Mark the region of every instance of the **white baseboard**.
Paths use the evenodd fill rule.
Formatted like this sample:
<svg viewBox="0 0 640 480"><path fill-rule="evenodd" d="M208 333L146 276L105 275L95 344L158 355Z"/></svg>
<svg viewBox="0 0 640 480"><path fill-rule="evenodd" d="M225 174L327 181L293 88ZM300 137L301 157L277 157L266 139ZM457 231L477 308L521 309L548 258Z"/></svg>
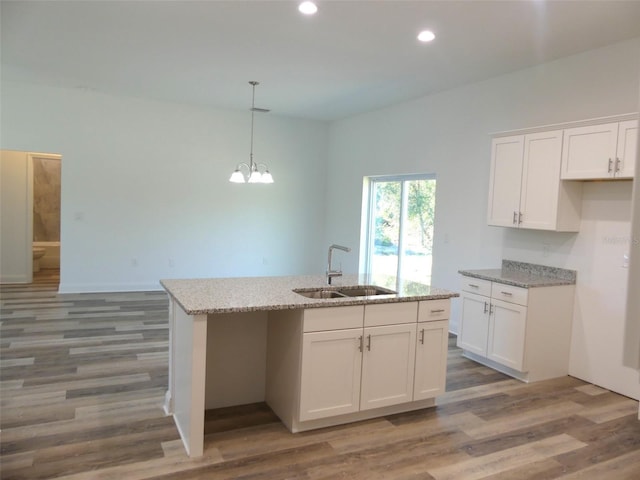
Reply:
<svg viewBox="0 0 640 480"><path fill-rule="evenodd" d="M31 283L32 279L27 276L23 275L1 275L0 278L0 284L21 283Z"/></svg>
<svg viewBox="0 0 640 480"><path fill-rule="evenodd" d="M159 291L164 290L158 282L154 283L118 284L84 284L60 283L58 293L63 294L90 293L109 293L132 292Z"/></svg>

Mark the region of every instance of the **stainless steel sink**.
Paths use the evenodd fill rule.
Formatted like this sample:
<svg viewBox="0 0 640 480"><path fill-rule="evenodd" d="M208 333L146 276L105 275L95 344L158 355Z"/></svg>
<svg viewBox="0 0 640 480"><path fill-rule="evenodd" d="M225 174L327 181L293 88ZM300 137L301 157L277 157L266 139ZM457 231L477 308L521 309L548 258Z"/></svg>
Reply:
<svg viewBox="0 0 640 480"><path fill-rule="evenodd" d="M342 294L336 290L332 289L323 289L294 289L293 291L298 294L309 298L320 299L339 298L343 298L347 296Z"/></svg>
<svg viewBox="0 0 640 480"><path fill-rule="evenodd" d="M307 298L322 299L356 297L366 297L370 296L395 294L395 291L381 287L368 285L355 285L353 286L329 287L316 288L296 289L292 291Z"/></svg>
<svg viewBox="0 0 640 480"><path fill-rule="evenodd" d="M365 285L358 285L352 286L339 287L338 291L346 296L351 297L371 296L396 294L396 292L392 290L377 286Z"/></svg>

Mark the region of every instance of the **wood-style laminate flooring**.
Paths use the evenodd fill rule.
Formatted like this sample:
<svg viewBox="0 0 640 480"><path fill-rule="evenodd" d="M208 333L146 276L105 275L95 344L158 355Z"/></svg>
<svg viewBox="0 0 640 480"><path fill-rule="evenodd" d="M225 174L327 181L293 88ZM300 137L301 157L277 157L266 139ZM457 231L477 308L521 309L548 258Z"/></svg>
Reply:
<svg viewBox="0 0 640 480"><path fill-rule="evenodd" d="M205 456L189 460L183 449L171 417L163 416L162 403L167 381L168 339L166 294L154 293L57 295L57 277L43 272L32 286L1 286L1 360L1 474L2 480L23 479L274 479L393 479L528 480L551 479L640 479L640 426L637 402L570 377L527 385L463 358L451 339L446 394L439 398L437 408L291 435L263 403L206 412Z"/></svg>

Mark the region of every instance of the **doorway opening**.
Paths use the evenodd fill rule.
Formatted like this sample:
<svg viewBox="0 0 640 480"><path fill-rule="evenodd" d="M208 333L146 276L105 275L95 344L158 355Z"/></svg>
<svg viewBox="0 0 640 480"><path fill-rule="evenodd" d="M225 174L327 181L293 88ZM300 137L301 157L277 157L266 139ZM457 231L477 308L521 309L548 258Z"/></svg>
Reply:
<svg viewBox="0 0 640 480"><path fill-rule="evenodd" d="M53 154L30 153L27 160L31 162L32 180L32 206L30 210L32 214L33 283L42 284L59 284L60 276L60 243L61 213L61 156Z"/></svg>

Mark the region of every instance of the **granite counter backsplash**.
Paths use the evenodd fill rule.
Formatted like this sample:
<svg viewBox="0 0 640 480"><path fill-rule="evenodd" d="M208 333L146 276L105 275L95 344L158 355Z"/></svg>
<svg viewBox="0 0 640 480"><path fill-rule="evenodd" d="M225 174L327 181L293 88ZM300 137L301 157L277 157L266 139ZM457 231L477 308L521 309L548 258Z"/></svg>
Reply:
<svg viewBox="0 0 640 480"><path fill-rule="evenodd" d="M577 271L510 260L502 260L502 269L459 270L460 274L471 277L478 278L521 287L526 288L530 288L563 285L572 285L576 283Z"/></svg>

